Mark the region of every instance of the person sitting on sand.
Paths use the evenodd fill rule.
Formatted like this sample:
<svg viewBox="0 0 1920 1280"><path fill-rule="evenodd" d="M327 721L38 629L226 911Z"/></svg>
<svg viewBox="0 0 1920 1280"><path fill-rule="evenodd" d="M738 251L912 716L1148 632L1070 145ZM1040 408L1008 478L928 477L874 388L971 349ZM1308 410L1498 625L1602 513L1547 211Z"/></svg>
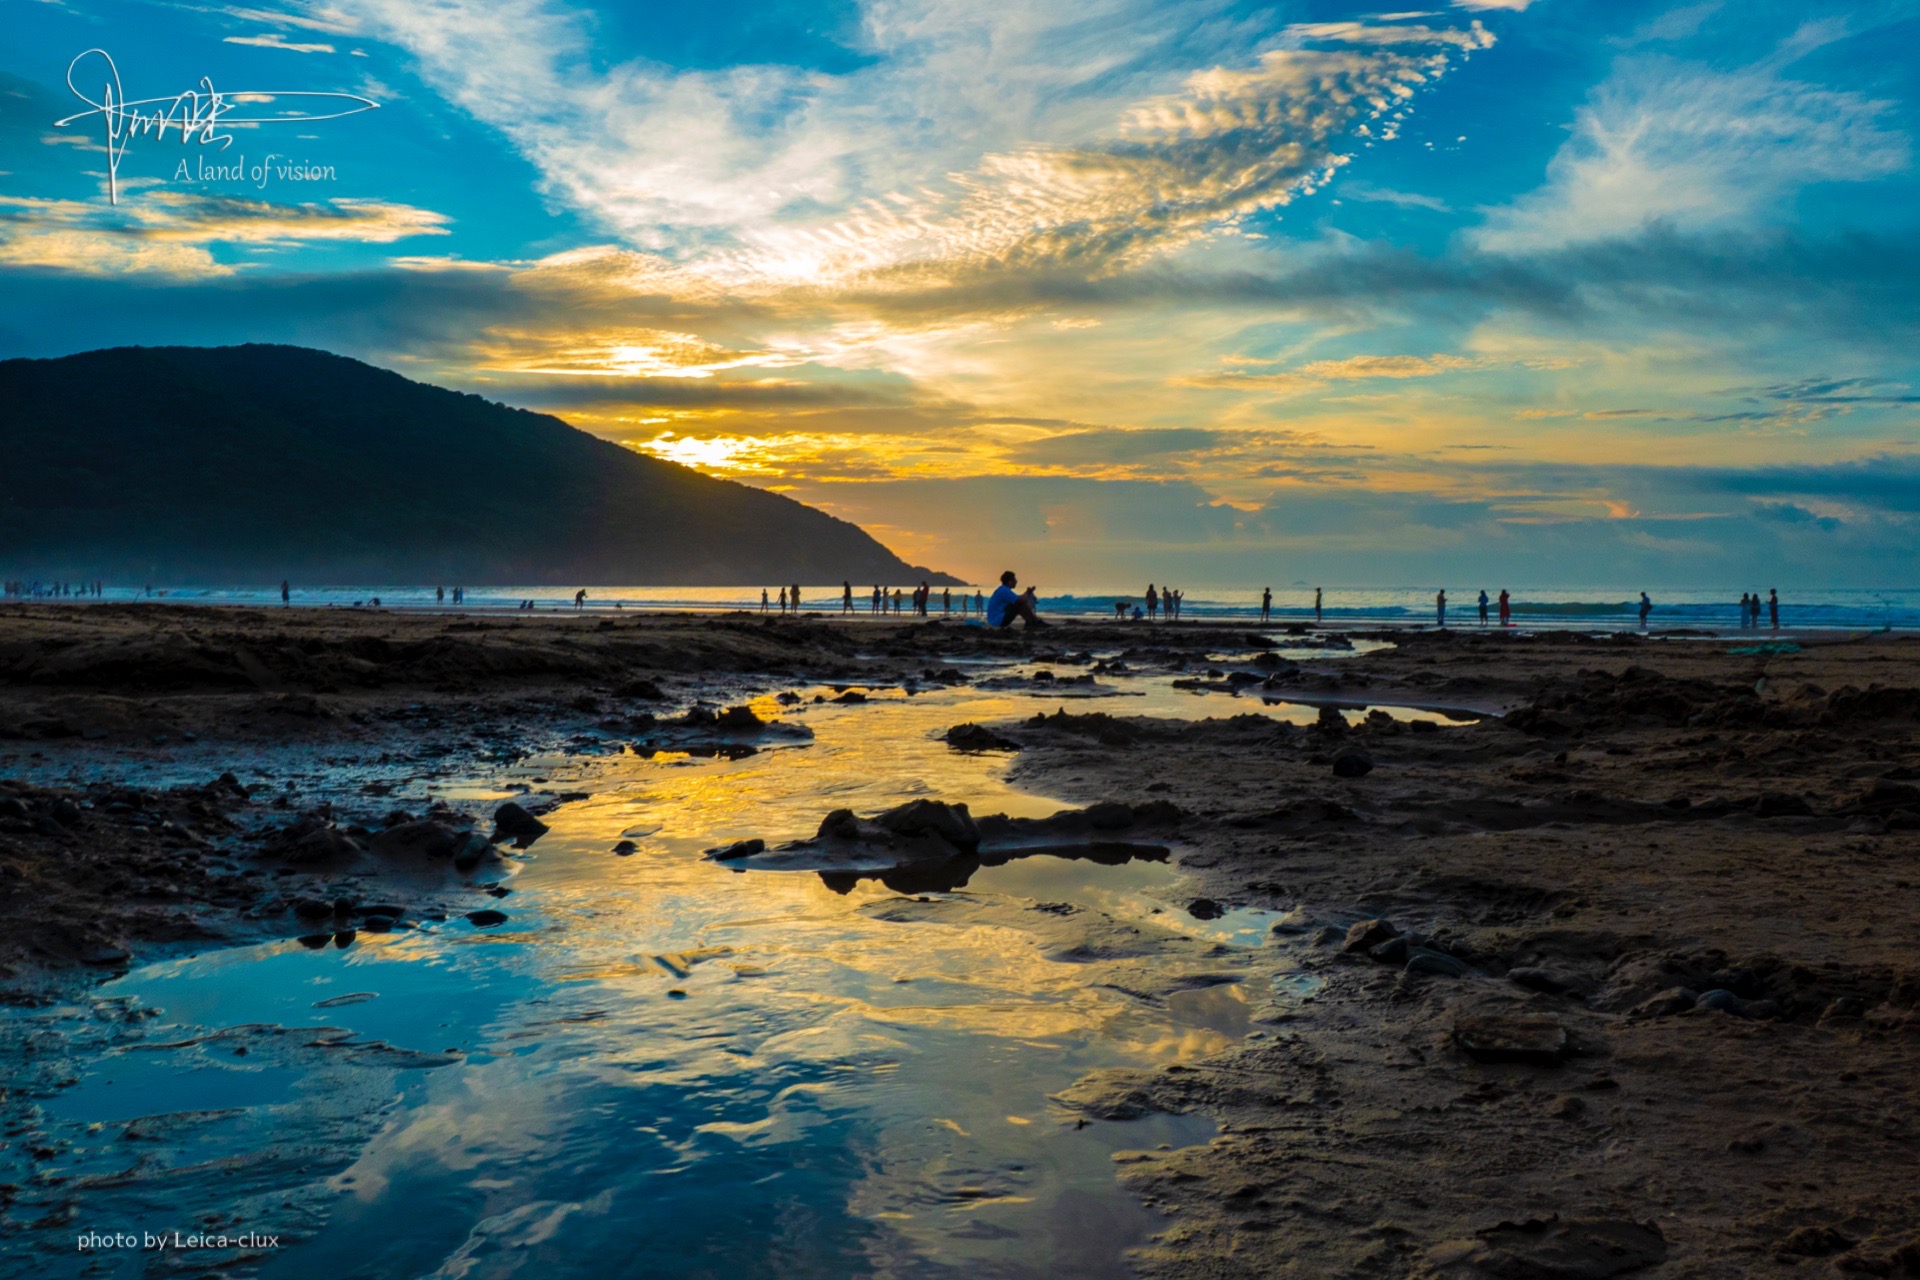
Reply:
<svg viewBox="0 0 1920 1280"><path fill-rule="evenodd" d="M1000 585L986 603L986 620L988 625L998 628L1008 628L1016 618L1024 619L1028 628L1049 626L1037 616L1037 599L1034 588L1029 587L1025 593L1016 592L1018 581L1015 573L1009 569L1000 576Z"/></svg>

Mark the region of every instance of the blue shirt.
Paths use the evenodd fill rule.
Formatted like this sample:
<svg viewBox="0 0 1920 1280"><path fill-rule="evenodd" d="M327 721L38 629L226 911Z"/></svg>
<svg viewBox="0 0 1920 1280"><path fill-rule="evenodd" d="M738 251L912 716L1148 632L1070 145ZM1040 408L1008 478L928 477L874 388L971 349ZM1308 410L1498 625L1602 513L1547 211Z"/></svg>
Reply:
<svg viewBox="0 0 1920 1280"><path fill-rule="evenodd" d="M1018 592L1002 583L987 601L986 616L989 625L1000 626L1006 622L1019 598Z"/></svg>

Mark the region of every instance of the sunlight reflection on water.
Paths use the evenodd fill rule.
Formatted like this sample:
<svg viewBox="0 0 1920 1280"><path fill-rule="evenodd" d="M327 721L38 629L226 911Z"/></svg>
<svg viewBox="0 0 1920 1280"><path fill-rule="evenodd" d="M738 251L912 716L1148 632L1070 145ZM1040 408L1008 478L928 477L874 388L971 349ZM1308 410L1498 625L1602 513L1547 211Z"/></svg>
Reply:
<svg viewBox="0 0 1920 1280"><path fill-rule="evenodd" d="M110 984L104 994L162 1010L147 1034L163 1047L103 1055L50 1108L76 1124L213 1106L237 1109L178 1140L173 1159L278 1154L218 1183L114 1201L127 1226L171 1229L205 1208L267 1215L301 1243L264 1259L266 1276L498 1276L609 1270L668 1276L1111 1276L1160 1221L1117 1188L1110 1166L1115 1150L1204 1141L1214 1130L1204 1118L1163 1116L1086 1126L1047 1098L1095 1068L1172 1063L1220 1051L1250 1031L1258 1000L1296 995L1263 911L1192 920L1174 867L1033 857L978 871L964 891L905 899L868 880L840 894L809 873L733 872L698 855L730 839L808 836L830 808L872 812L921 796L969 802L976 814L1046 815L1063 806L1006 782L1007 755L956 753L939 739L946 726L1068 710L1189 717L1251 713L1311 722L1318 710L1180 693L1163 680L1137 680L1145 696L1086 702L951 689L849 705L756 701L760 715L810 725L814 741L734 760L618 755L543 758L454 790L470 801L510 795L535 776L588 797L559 808L502 903L507 923L484 931L457 919L318 952L281 942L148 966ZM245 1031L188 1045L197 1034L248 1025L341 1030L288 1036ZM631 857L610 852L625 832L639 845ZM453 1055L435 1070L406 1054Z"/></svg>

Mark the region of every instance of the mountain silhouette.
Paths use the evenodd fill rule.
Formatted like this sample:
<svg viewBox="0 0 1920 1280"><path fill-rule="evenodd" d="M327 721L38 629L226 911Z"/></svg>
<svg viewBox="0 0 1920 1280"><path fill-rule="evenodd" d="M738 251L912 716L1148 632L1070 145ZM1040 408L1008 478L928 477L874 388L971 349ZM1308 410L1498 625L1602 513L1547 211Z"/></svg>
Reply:
<svg viewBox="0 0 1920 1280"><path fill-rule="evenodd" d="M707 475L594 437L552 417L426 384L338 355L290 346L123 347L56 358L0 360L0 453L9 481L0 488L0 575L213 584L267 582L707 585L959 582L905 563L857 526L782 496Z"/></svg>

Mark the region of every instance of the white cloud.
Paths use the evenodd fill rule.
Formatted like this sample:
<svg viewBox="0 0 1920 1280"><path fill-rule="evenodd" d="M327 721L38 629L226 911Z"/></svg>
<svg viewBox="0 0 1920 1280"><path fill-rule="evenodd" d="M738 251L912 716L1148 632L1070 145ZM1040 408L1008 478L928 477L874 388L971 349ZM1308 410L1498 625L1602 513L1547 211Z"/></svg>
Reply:
<svg viewBox="0 0 1920 1280"><path fill-rule="evenodd" d="M1201 237L1316 188L1343 162L1342 141L1373 121L1375 137L1392 138L1416 91L1493 37L1482 28L1342 23L1301 25L1262 33L1215 12L1211 23L1138 0L1077 0L1009 7L992 0L866 0L859 41L873 61L841 76L767 65L678 71L643 62L593 66L586 21L549 0L341 0L365 31L406 48L435 89L502 133L541 170L548 193L594 218L633 248L667 254L731 289L792 288L906 271L931 284L969 267L1066 262L1096 274ZM1250 58L1263 34L1284 46ZM1196 52L1215 64L1194 72Z"/></svg>
<svg viewBox="0 0 1920 1280"><path fill-rule="evenodd" d="M224 43L274 49L300 53L334 53L336 48L326 43L291 43L285 36L278 33L266 33L252 36L231 36L224 38Z"/></svg>
<svg viewBox="0 0 1920 1280"><path fill-rule="evenodd" d="M1502 11L1525 12L1535 0L1452 0L1454 7L1465 10L1479 12Z"/></svg>
<svg viewBox="0 0 1920 1280"><path fill-rule="evenodd" d="M1783 77L1776 61L1727 72L1665 57L1644 57L1626 61L1577 114L1573 135L1549 163L1546 185L1491 214L1475 237L1482 247L1498 251L1523 251L1634 234L1651 222L1693 228L1760 223L1804 187L1818 182L1867 181L1901 171L1909 162L1909 139L1889 124L1890 103Z"/></svg>

